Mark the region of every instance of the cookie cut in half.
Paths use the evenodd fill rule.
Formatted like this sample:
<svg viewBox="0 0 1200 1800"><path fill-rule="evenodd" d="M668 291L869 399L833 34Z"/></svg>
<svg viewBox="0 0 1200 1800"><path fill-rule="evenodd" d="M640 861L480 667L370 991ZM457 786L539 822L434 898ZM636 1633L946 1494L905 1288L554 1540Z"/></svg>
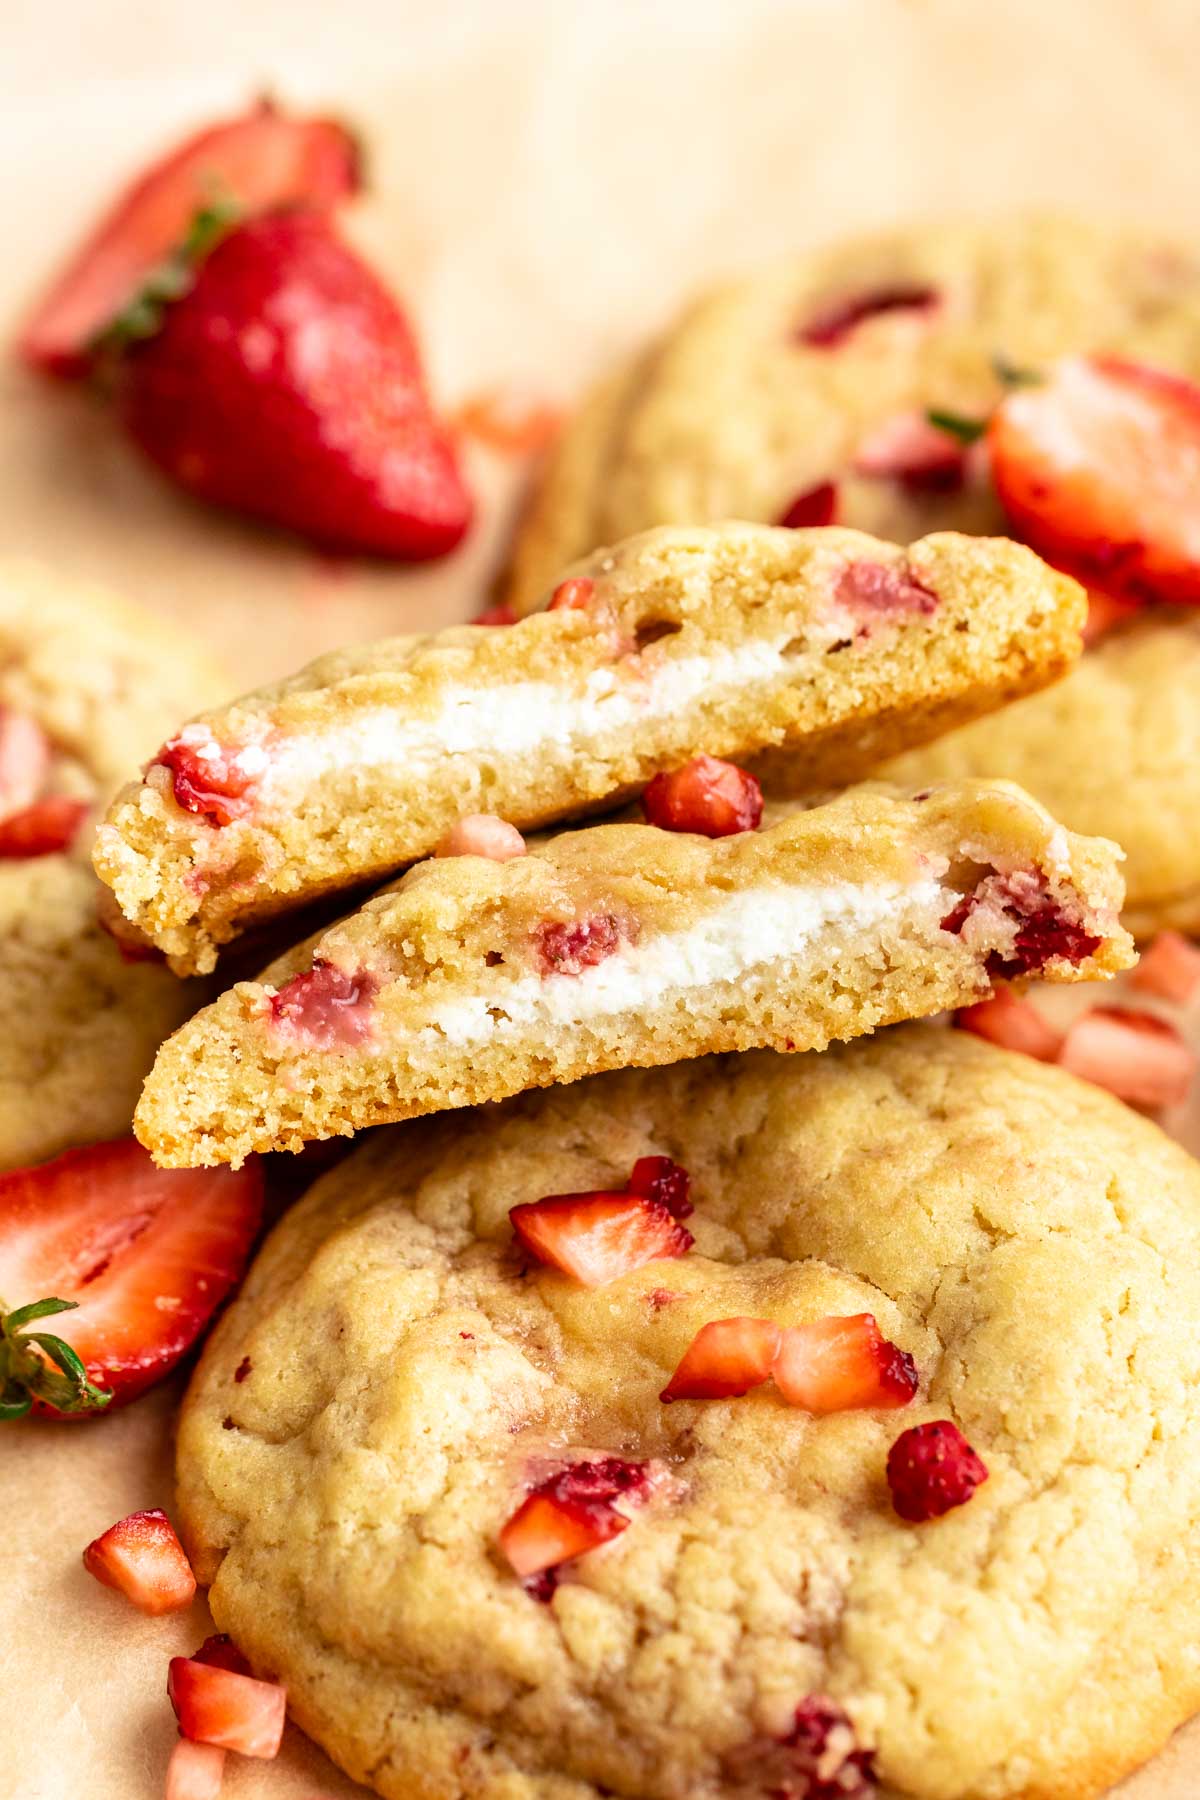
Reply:
<svg viewBox="0 0 1200 1800"><path fill-rule="evenodd" d="M286 1684L290 1712L350 1774L392 1800L468 1794L489 1800L765 1800L1095 1800L1200 1705L1200 1167L1153 1124L1064 1072L931 1025L903 1027L819 1056L746 1055L609 1075L479 1114L418 1122L378 1134L310 1191L277 1227L208 1344L182 1411L177 1522L216 1619L255 1669ZM509 1214L546 1196L623 1190L637 1166L667 1158L690 1174L692 1242L590 1288L524 1252ZM716 1394L660 1397L699 1340L750 1350L755 1323L775 1363ZM886 1377L851 1391L846 1351L874 1345Z"/></svg>
<svg viewBox="0 0 1200 1800"><path fill-rule="evenodd" d="M763 1046L799 1051L978 999L1000 978L1090 979L1123 968L1133 956L1117 917L1122 895L1116 848L1102 840L1072 839L1033 801L1009 784L958 784L917 799L855 789L818 809L780 814L774 826L715 840L631 823L563 834L510 861L464 856L424 862L353 915L271 966L260 981L237 983L164 1045L145 1087L134 1129L159 1161L172 1166L227 1161L418 1114L479 1103L616 1067L667 1063L711 1052Z"/></svg>
<svg viewBox="0 0 1200 1800"><path fill-rule="evenodd" d="M1016 544L941 535L902 549L857 534L731 525L650 533L598 555L561 582L543 613L508 628L462 627L348 649L181 729L116 802L98 836L95 864L125 913L184 972L211 969L218 947L251 924L334 891L383 877L428 854L462 815L495 812L523 830L616 804L697 750L738 759L781 746L812 785L842 783L878 760L1058 676L1079 653L1083 592Z"/></svg>

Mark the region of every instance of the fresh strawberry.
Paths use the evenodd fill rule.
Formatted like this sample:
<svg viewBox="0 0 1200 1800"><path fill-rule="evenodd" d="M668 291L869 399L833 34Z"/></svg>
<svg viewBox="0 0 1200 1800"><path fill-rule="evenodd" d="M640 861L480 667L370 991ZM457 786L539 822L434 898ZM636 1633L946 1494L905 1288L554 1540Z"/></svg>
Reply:
<svg viewBox="0 0 1200 1800"><path fill-rule="evenodd" d="M827 526L833 524L836 518L838 506L838 490L836 484L830 481L826 481L796 495L777 520L779 526L792 529Z"/></svg>
<svg viewBox="0 0 1200 1800"><path fill-rule="evenodd" d="M763 799L760 785L753 775L727 762L701 753L680 768L654 776L643 793L642 803L647 822L661 829L685 832L716 838L756 829L762 817Z"/></svg>
<svg viewBox="0 0 1200 1800"><path fill-rule="evenodd" d="M499 602L482 610L470 623L483 627L493 627L510 626L518 623L518 616L511 606L504 602Z"/></svg>
<svg viewBox="0 0 1200 1800"><path fill-rule="evenodd" d="M1108 355L1066 358L1051 367L1040 382L1013 388L994 412L987 435L996 490L1016 530L1049 561L1120 598L1200 604L1200 387L1181 377Z"/></svg>
<svg viewBox="0 0 1200 1800"><path fill-rule="evenodd" d="M1180 1104L1187 1098L1197 1066L1197 1056L1173 1026L1146 1013L1113 1007L1096 1007L1076 1018L1067 1032L1057 1059L1060 1066L1137 1106L1155 1109Z"/></svg>
<svg viewBox="0 0 1200 1800"><path fill-rule="evenodd" d="M450 439L431 414L413 333L389 291L320 212L294 211L251 220L232 229L196 267L191 286L165 309L158 330L124 349L120 401L127 428L148 456L195 496L294 530L325 549L416 560L439 556L455 547L470 523L471 507Z"/></svg>
<svg viewBox="0 0 1200 1800"><path fill-rule="evenodd" d="M366 971L350 974L321 959L315 959L311 969L295 974L269 999L270 1017L276 1029L296 1039L304 1048L322 1051L353 1047L372 1040L375 1028L373 1004L379 983Z"/></svg>
<svg viewBox="0 0 1200 1800"><path fill-rule="evenodd" d="M161 1508L127 1515L90 1543L82 1553L84 1567L102 1583L123 1593L139 1610L155 1616L189 1606L196 1592L196 1580L175 1530Z"/></svg>
<svg viewBox="0 0 1200 1800"><path fill-rule="evenodd" d="M819 307L795 334L802 344L823 350L840 347L861 325L884 314L900 312L918 316L929 313L941 303L937 290L923 285L898 283L893 285L833 299Z"/></svg>
<svg viewBox="0 0 1200 1800"><path fill-rule="evenodd" d="M667 1156L655 1155L640 1158L635 1162L627 1184L628 1191L665 1205L674 1218L681 1219L690 1216L694 1210L690 1197L690 1176L687 1170Z"/></svg>
<svg viewBox="0 0 1200 1800"><path fill-rule="evenodd" d="M930 615L936 611L939 604L938 596L909 569L858 558L848 563L839 576L835 595L839 603L860 619L868 631L878 620L914 614Z"/></svg>
<svg viewBox="0 0 1200 1800"><path fill-rule="evenodd" d="M171 773L173 798L182 809L200 817L215 827L223 827L251 813L251 795L266 759L256 745L252 750L220 745L205 725L190 725L161 747L149 768L163 767Z"/></svg>
<svg viewBox="0 0 1200 1800"><path fill-rule="evenodd" d="M1129 984L1137 989L1183 1006L1188 1005L1200 991L1200 948L1174 930L1164 930L1157 935L1129 976Z"/></svg>
<svg viewBox="0 0 1200 1800"><path fill-rule="evenodd" d="M636 1194L600 1191L552 1196L511 1208L509 1215L515 1234L525 1250L540 1262L558 1269L588 1288L596 1288L652 1261L683 1256L695 1242L690 1232L673 1217L665 1204Z"/></svg>
<svg viewBox="0 0 1200 1800"><path fill-rule="evenodd" d="M85 801L64 795L54 795L37 801L27 808L0 821L0 860L33 858L64 851L70 847L89 809Z"/></svg>
<svg viewBox="0 0 1200 1800"><path fill-rule="evenodd" d="M191 1660L247 1675L252 1673L251 1666L227 1634L211 1634L194 1653Z"/></svg>
<svg viewBox="0 0 1200 1800"><path fill-rule="evenodd" d="M873 1752L862 1749L845 1710L823 1695L810 1695L797 1706L791 1729L781 1741L788 1754L790 1765L781 1791L786 1800L873 1800L876 1790Z"/></svg>
<svg viewBox="0 0 1200 1800"><path fill-rule="evenodd" d="M0 1293L18 1308L0 1316L0 1419L18 1417L31 1410L64 1418L126 1402L166 1374L192 1346L245 1267L262 1212L262 1175L253 1159L239 1173L226 1169L159 1170L135 1140L124 1139L66 1153L49 1163L0 1175ZM27 1327L61 1312L73 1314L56 1336Z"/></svg>
<svg viewBox="0 0 1200 1800"><path fill-rule="evenodd" d="M624 944L637 938L636 923L610 914L597 914L569 921L546 921L536 928L533 937L539 961L544 974L576 975L615 954Z"/></svg>
<svg viewBox="0 0 1200 1800"><path fill-rule="evenodd" d="M5 819L30 807L37 798L51 767L51 746L38 721L31 714L3 706L0 710L0 818Z"/></svg>
<svg viewBox="0 0 1200 1800"><path fill-rule="evenodd" d="M240 118L212 127L187 139L122 194L37 305L19 343L20 354L35 367L64 376L84 373L96 335L150 282L167 280L173 268L172 257L199 209L226 202L247 216L285 205L331 206L360 186L358 149L352 135L334 120L290 118L264 100Z"/></svg>
<svg viewBox="0 0 1200 1800"><path fill-rule="evenodd" d="M939 1517L969 1500L977 1487L988 1478L987 1468L953 1422L941 1420L920 1424L901 1433L889 1450L885 1472L895 1510L900 1517L913 1523Z"/></svg>
<svg viewBox="0 0 1200 1800"><path fill-rule="evenodd" d="M1016 996L1010 989L1000 988L989 998L960 1009L954 1017L957 1026L1004 1048L1020 1052L1043 1061L1053 1061L1060 1047L1061 1035L1041 1015L1030 1000Z"/></svg>
<svg viewBox="0 0 1200 1800"><path fill-rule="evenodd" d="M472 855L502 862L524 855L526 850L525 840L517 828L499 817L487 814L474 814L463 817L443 838L434 852L439 858Z"/></svg>
<svg viewBox="0 0 1200 1800"><path fill-rule="evenodd" d="M587 610L592 606L595 596L595 582L589 577L571 577L557 585L552 593L547 606L548 611L569 610Z"/></svg>
<svg viewBox="0 0 1200 1800"><path fill-rule="evenodd" d="M282 1686L188 1658L176 1657L169 1662L167 1690L182 1733L187 1738L255 1758L270 1759L278 1753L285 1723L286 1691Z"/></svg>
<svg viewBox="0 0 1200 1800"><path fill-rule="evenodd" d="M221 1790L226 1752L219 1747L182 1738L174 1746L168 1765L164 1800L217 1800Z"/></svg>
<svg viewBox="0 0 1200 1800"><path fill-rule="evenodd" d="M872 1314L867 1313L844 1317L831 1316L784 1329L771 1371L783 1399L816 1415L858 1408L896 1408L910 1403L917 1389L917 1371L911 1356L883 1337Z"/></svg>
<svg viewBox="0 0 1200 1800"><path fill-rule="evenodd" d="M769 1379L782 1337L780 1326L760 1318L735 1317L709 1322L696 1334L659 1399L666 1403L681 1399L703 1399L741 1396Z"/></svg>
<svg viewBox="0 0 1200 1800"><path fill-rule="evenodd" d="M571 1464L534 1488L499 1533L500 1549L517 1574L524 1579L538 1576L612 1539L628 1528L629 1520L614 1504L619 1498L635 1504L643 1498L650 1484L648 1465L613 1457ZM544 1588L537 1589L539 1597L550 1597Z"/></svg>
<svg viewBox="0 0 1200 1800"><path fill-rule="evenodd" d="M891 479L910 489L934 491L953 491L964 483L967 465L967 452L962 442L949 432L938 427L922 412L912 411L894 415L877 425L858 446L853 465L856 473L870 477Z"/></svg>

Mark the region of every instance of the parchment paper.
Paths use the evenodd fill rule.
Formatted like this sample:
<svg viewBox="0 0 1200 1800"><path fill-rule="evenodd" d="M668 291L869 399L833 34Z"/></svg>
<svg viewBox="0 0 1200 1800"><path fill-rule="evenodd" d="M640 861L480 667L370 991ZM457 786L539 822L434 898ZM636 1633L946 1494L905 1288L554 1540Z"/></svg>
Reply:
<svg viewBox="0 0 1200 1800"><path fill-rule="evenodd" d="M422 327L434 384L447 405L494 387L566 402L605 359L653 328L693 286L802 243L912 215L1051 202L1198 229L1195 174L1200 14L1193 0L663 0L126 0L4 0L0 8L0 162L5 170L0 330L6 341L22 306L119 179L187 128L235 107L260 87L344 109L367 131L374 188L353 229L407 297ZM85 396L44 387L0 362L0 552L28 549L189 621L226 651L239 688L282 673L334 643L472 616L499 554L523 471L481 451L471 457L483 515L467 549L447 564L415 573L339 566L185 504L140 465ZM81 1546L124 1512L170 1501L170 1390L94 1425L7 1429L0 1443L0 1800L155 1800L175 1732L163 1690L167 1656L193 1648L208 1626L201 1604L185 1618L145 1621L81 1571ZM276 1764L229 1760L225 1791L232 1800L319 1800L360 1793L292 1730ZM1183 1800L1200 1792L1200 1727L1120 1791L1125 1800Z"/></svg>

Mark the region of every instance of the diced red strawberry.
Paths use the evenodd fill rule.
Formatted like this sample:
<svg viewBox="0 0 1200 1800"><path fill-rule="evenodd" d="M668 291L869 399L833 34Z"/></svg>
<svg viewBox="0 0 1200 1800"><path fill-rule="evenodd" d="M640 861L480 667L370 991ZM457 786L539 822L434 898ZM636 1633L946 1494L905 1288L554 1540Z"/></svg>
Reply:
<svg viewBox="0 0 1200 1800"><path fill-rule="evenodd" d="M188 1658L176 1657L169 1662L167 1691L184 1737L258 1759L271 1759L279 1752L286 1716L286 1690L282 1686Z"/></svg>
<svg viewBox="0 0 1200 1800"><path fill-rule="evenodd" d="M68 1152L49 1163L0 1175L0 1295L18 1308L0 1323L0 1418L29 1410L64 1417L129 1400L166 1374L192 1346L245 1267L262 1214L262 1175L255 1158L236 1173L228 1168L162 1170L132 1138ZM52 1336L40 1329L40 1321L59 1313Z"/></svg>
<svg viewBox="0 0 1200 1800"><path fill-rule="evenodd" d="M249 1663L227 1634L211 1634L193 1654L192 1660L247 1675L252 1673Z"/></svg>
<svg viewBox="0 0 1200 1800"><path fill-rule="evenodd" d="M695 1211L690 1198L690 1177L687 1170L667 1156L656 1155L639 1158L634 1164L627 1186L629 1192L663 1204L676 1219L684 1219Z"/></svg>
<svg viewBox="0 0 1200 1800"><path fill-rule="evenodd" d="M86 369L93 341L185 239L195 214L203 207L227 200L245 215L287 205L331 206L360 187L358 146L351 134L335 120L291 118L262 101L246 115L195 134L154 165L120 196L39 302L21 338L19 351L32 365L59 375L78 375Z"/></svg>
<svg viewBox="0 0 1200 1800"><path fill-rule="evenodd" d="M477 856L503 862L525 855L526 843L517 827L494 815L473 814L460 819L442 839L435 852L437 857Z"/></svg>
<svg viewBox="0 0 1200 1800"><path fill-rule="evenodd" d="M471 621L474 625L484 627L497 627L515 625L518 621L518 616L511 606L502 602L484 609Z"/></svg>
<svg viewBox="0 0 1200 1800"><path fill-rule="evenodd" d="M251 810L250 796L259 778L256 756L247 768L244 750L220 745L205 726L190 726L160 749L152 766L163 766L171 772L174 799L184 810L202 817L213 826L225 826L248 815Z"/></svg>
<svg viewBox="0 0 1200 1800"><path fill-rule="evenodd" d="M741 1396L769 1379L781 1343L781 1328L770 1321L746 1316L710 1321L696 1334L659 1398L666 1403L681 1399L705 1399Z"/></svg>
<svg viewBox="0 0 1200 1800"><path fill-rule="evenodd" d="M31 714L7 707L0 707L0 819L24 811L36 800L51 767L51 746L38 721Z"/></svg>
<svg viewBox="0 0 1200 1800"><path fill-rule="evenodd" d="M1114 595L1137 601L1200 602L1200 387L1182 377L1109 355L1066 357L1047 371L1043 381L1011 390L991 418L988 439L996 490L1016 530L1047 559Z"/></svg>
<svg viewBox="0 0 1200 1800"><path fill-rule="evenodd" d="M31 806L0 821L0 859L8 860L38 857L61 852L70 848L89 810L86 801L64 795L53 795L37 801Z"/></svg>
<svg viewBox="0 0 1200 1800"><path fill-rule="evenodd" d="M761 787L753 775L726 761L700 754L678 769L655 775L643 792L642 803L647 822L661 829L686 832L716 838L756 829L762 817L763 799Z"/></svg>
<svg viewBox="0 0 1200 1800"><path fill-rule="evenodd" d="M784 1329L772 1369L776 1385L786 1401L818 1415L858 1408L894 1408L909 1404L917 1389L917 1371L911 1356L883 1337L872 1314L843 1317L832 1316Z"/></svg>
<svg viewBox="0 0 1200 1800"><path fill-rule="evenodd" d="M457 409L451 422L455 429L502 454L517 457L534 455L548 447L560 433L563 421L562 410L543 403L510 395L491 393L471 398Z"/></svg>
<svg viewBox="0 0 1200 1800"><path fill-rule="evenodd" d="M165 308L158 330L129 344L121 353L116 390L123 422L141 450L175 482L196 497L296 532L325 551L419 560L445 555L460 542L472 518L472 504L460 471L455 443L431 410L414 333L394 296L321 211L291 210L251 219L231 229L198 265L186 293Z"/></svg>
<svg viewBox="0 0 1200 1800"><path fill-rule="evenodd" d="M861 475L891 479L916 490L951 491L963 485L967 466L965 446L949 432L938 428L923 412L911 411L895 415L876 426L858 446L853 467Z"/></svg>
<svg viewBox="0 0 1200 1800"><path fill-rule="evenodd" d="M938 597L906 568L860 559L848 563L839 576L835 589L837 601L869 626L878 619L899 617L910 614L931 615L939 605Z"/></svg>
<svg viewBox="0 0 1200 1800"><path fill-rule="evenodd" d="M549 600L547 610L586 610L591 606L595 596L595 582L589 577L572 577L560 583L553 591Z"/></svg>
<svg viewBox="0 0 1200 1800"><path fill-rule="evenodd" d="M873 1800L876 1790L873 1753L861 1748L849 1718L841 1707L823 1695L811 1695L797 1706L792 1728L782 1741L792 1766L788 1784L782 1791L786 1800Z"/></svg>
<svg viewBox="0 0 1200 1800"><path fill-rule="evenodd" d="M784 510L777 521L779 526L793 529L828 526L834 523L838 506L838 490L836 484L830 481L825 481L797 495Z"/></svg>
<svg viewBox="0 0 1200 1800"><path fill-rule="evenodd" d="M554 1196L513 1207L508 1214L519 1242L539 1262L558 1269L588 1288L596 1288L648 1263L685 1254L695 1240L662 1203L636 1194L598 1191Z"/></svg>
<svg viewBox="0 0 1200 1800"><path fill-rule="evenodd" d="M636 922L619 918L612 914L600 914L570 921L547 921L534 930L533 941L544 974L576 975L613 955L627 942L637 941Z"/></svg>
<svg viewBox="0 0 1200 1800"><path fill-rule="evenodd" d="M1007 938L1014 923L1010 946L989 948L984 957L986 971L994 979L1010 979L1042 969L1052 959L1062 959L1076 966L1101 947L1101 935L1086 930L1080 920L1069 916L1047 890L1044 877L1036 870L1017 870L1006 873L988 873L941 921L941 930L956 935L963 934L969 946L978 953L990 938Z"/></svg>
<svg viewBox="0 0 1200 1800"><path fill-rule="evenodd" d="M895 1510L900 1517L913 1523L939 1517L969 1500L978 1486L988 1478L987 1468L957 1427L951 1421L941 1420L914 1426L899 1435L889 1450L885 1472Z"/></svg>
<svg viewBox="0 0 1200 1800"><path fill-rule="evenodd" d="M1000 988L989 998L960 1009L954 1017L957 1026L1004 1048L1021 1052L1042 1061L1054 1061L1061 1042L1061 1034L1045 1020L1031 1001L1016 995L1008 988Z"/></svg>
<svg viewBox="0 0 1200 1800"><path fill-rule="evenodd" d="M1180 1104L1187 1098L1196 1069L1197 1056L1173 1026L1146 1013L1113 1007L1095 1007L1078 1017L1068 1029L1057 1059L1060 1066L1133 1104L1151 1109Z"/></svg>
<svg viewBox="0 0 1200 1800"><path fill-rule="evenodd" d="M83 1566L105 1585L124 1594L141 1611L155 1616L189 1606L196 1592L196 1580L173 1526L161 1508L127 1515L90 1543L82 1553Z"/></svg>
<svg viewBox="0 0 1200 1800"><path fill-rule="evenodd" d="M1082 635L1085 646L1090 647L1097 643L1110 631L1136 617L1142 609L1140 601L1108 593L1094 586L1089 586L1087 595L1088 609Z"/></svg>
<svg viewBox="0 0 1200 1800"><path fill-rule="evenodd" d="M517 1574L525 1579L538 1576L612 1539L627 1529L630 1520L613 1504L620 1498L637 1505L649 1488L649 1465L614 1457L571 1464L533 1489L500 1532L500 1548Z"/></svg>
<svg viewBox="0 0 1200 1800"><path fill-rule="evenodd" d="M307 1049L323 1051L356 1047L372 1039L375 1030L374 1003L379 983L366 971L350 974L317 957L310 970L295 974L269 1000L272 1023Z"/></svg>
<svg viewBox="0 0 1200 1800"><path fill-rule="evenodd" d="M219 1747L182 1738L174 1746L168 1766L164 1800L217 1800L222 1784L226 1752Z"/></svg>
<svg viewBox="0 0 1200 1800"><path fill-rule="evenodd" d="M1164 930L1157 935L1129 976L1129 985L1160 998L1186 1006L1195 998L1200 988L1200 948L1174 930Z"/></svg>
<svg viewBox="0 0 1200 1800"><path fill-rule="evenodd" d="M834 299L818 308L796 334L800 342L812 348L829 349L839 347L864 323L881 315L894 312L929 313L940 304L940 296L934 288L913 283L898 283L892 286Z"/></svg>

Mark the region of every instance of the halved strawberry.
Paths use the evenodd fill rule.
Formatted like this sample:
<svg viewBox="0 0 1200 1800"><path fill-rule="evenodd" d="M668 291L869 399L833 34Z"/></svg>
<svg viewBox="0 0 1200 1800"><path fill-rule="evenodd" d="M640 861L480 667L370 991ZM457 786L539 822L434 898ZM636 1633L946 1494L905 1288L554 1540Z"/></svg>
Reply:
<svg viewBox="0 0 1200 1800"><path fill-rule="evenodd" d="M743 1395L769 1378L781 1342L782 1328L770 1321L749 1316L710 1321L696 1334L659 1398L666 1404L679 1399L727 1398Z"/></svg>
<svg viewBox="0 0 1200 1800"><path fill-rule="evenodd" d="M517 1574L528 1580L614 1538L627 1529L630 1521L613 1503L620 1497L636 1504L649 1488L649 1465L615 1457L573 1463L534 1488L499 1533L500 1548Z"/></svg>
<svg viewBox="0 0 1200 1800"><path fill-rule="evenodd" d="M517 827L492 814L471 814L460 819L443 838L435 850L435 855L439 857L474 855L502 862L524 855L526 850L525 840Z"/></svg>
<svg viewBox="0 0 1200 1800"><path fill-rule="evenodd" d="M588 1288L598 1287L650 1262L684 1255L695 1242L690 1232L673 1217L666 1204L636 1194L596 1191L547 1197L511 1208L509 1216L519 1242L536 1260L560 1270Z"/></svg>
<svg viewBox="0 0 1200 1800"><path fill-rule="evenodd" d="M772 1369L775 1382L784 1399L817 1415L858 1408L896 1408L910 1403L917 1389L917 1373L912 1357L882 1335L872 1314L866 1313L845 1317L831 1316L784 1329Z"/></svg>
<svg viewBox="0 0 1200 1800"><path fill-rule="evenodd" d="M950 491L963 485L967 465L967 452L962 442L950 432L938 427L922 411L898 413L882 421L861 441L855 454L853 466L857 474L894 480L905 486L919 490Z"/></svg>
<svg viewBox="0 0 1200 1800"><path fill-rule="evenodd" d="M359 151L353 136L336 120L291 118L263 100L244 115L193 135L156 163L120 196L39 302L19 341L20 354L37 368L60 375L79 375L86 369L93 340L183 242L196 211L216 202L229 204L244 216L291 204L328 208L360 186Z"/></svg>
<svg viewBox="0 0 1200 1800"><path fill-rule="evenodd" d="M0 817L6 818L29 807L36 799L51 766L51 746L38 721L31 714L4 706L0 711Z"/></svg>
<svg viewBox="0 0 1200 1800"><path fill-rule="evenodd" d="M1055 1060L1063 1036L1044 1019L1032 1002L1003 987L997 989L989 998L959 1009L954 1018L957 1026L1004 1048L1015 1050L1044 1061Z"/></svg>
<svg viewBox="0 0 1200 1800"><path fill-rule="evenodd" d="M64 795L53 795L37 801L30 806L0 821L0 859L8 860L38 857L63 851L70 847L88 811L86 801Z"/></svg>
<svg viewBox="0 0 1200 1800"><path fill-rule="evenodd" d="M1129 976L1129 985L1181 1005L1188 1005L1200 991L1200 948L1174 930L1164 930L1157 935Z"/></svg>
<svg viewBox="0 0 1200 1800"><path fill-rule="evenodd" d="M1197 1056L1174 1027L1146 1013L1113 1007L1095 1007L1076 1019L1067 1032L1057 1058L1060 1066L1133 1104L1151 1109L1179 1104L1186 1099L1197 1067Z"/></svg>
<svg viewBox="0 0 1200 1800"><path fill-rule="evenodd" d="M278 1753L286 1716L286 1689L280 1685L186 1658L176 1657L169 1662L167 1690L181 1730L187 1738L259 1759L271 1759Z"/></svg>
<svg viewBox="0 0 1200 1800"><path fill-rule="evenodd" d="M82 1554L83 1566L103 1584L123 1593L139 1610L155 1616L189 1606L196 1592L196 1579L172 1524L160 1508L127 1515L86 1546Z"/></svg>
<svg viewBox="0 0 1200 1800"><path fill-rule="evenodd" d="M834 523L838 507L838 489L836 484L826 480L796 495L779 516L777 523L781 527L793 529L828 526Z"/></svg>
<svg viewBox="0 0 1200 1800"><path fill-rule="evenodd" d="M731 763L701 753L680 768L655 775L642 794L642 805L648 823L661 829L691 833L716 838L756 829L763 815L762 789L754 776Z"/></svg>
<svg viewBox="0 0 1200 1800"><path fill-rule="evenodd" d="M217 1800L222 1784L226 1752L217 1746L181 1738L174 1747L168 1765L164 1800Z"/></svg>
<svg viewBox="0 0 1200 1800"><path fill-rule="evenodd" d="M131 1138L67 1152L49 1163L0 1175L0 1294L18 1309L0 1316L0 1418L18 1417L31 1410L64 1418L127 1402L159 1379L190 1349L245 1267L262 1214L262 1174L253 1158L238 1173L228 1169L160 1170L146 1151ZM54 1336L28 1327L61 1312L71 1315Z"/></svg>
<svg viewBox="0 0 1200 1800"><path fill-rule="evenodd" d="M1116 596L1142 601L1200 604L1200 387L1185 378L1109 355L1068 357L1051 366L1040 383L1013 388L1000 403L988 427L988 443L995 487L1015 529L1047 559Z"/></svg>

